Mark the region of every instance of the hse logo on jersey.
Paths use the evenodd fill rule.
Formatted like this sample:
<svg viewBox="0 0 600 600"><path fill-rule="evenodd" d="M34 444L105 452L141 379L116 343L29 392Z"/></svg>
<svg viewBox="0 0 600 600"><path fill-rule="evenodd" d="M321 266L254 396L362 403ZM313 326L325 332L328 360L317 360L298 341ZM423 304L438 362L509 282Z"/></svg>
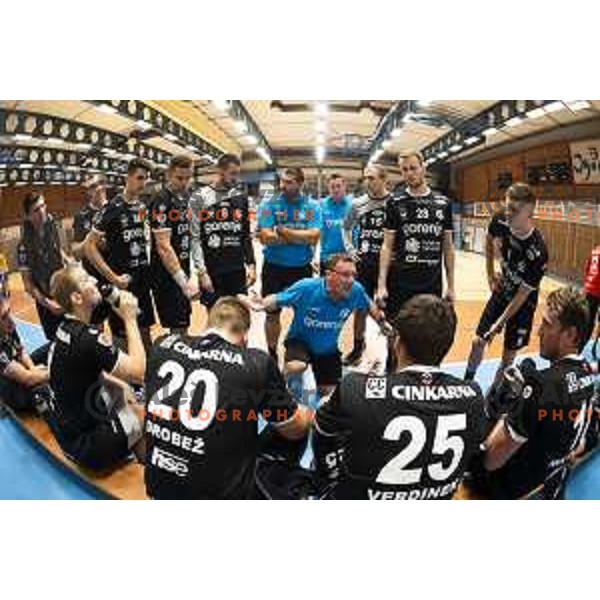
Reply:
<svg viewBox="0 0 600 600"><path fill-rule="evenodd" d="M179 477L184 477L189 473L188 461L176 455L154 446L150 463L158 468L174 474Z"/></svg>

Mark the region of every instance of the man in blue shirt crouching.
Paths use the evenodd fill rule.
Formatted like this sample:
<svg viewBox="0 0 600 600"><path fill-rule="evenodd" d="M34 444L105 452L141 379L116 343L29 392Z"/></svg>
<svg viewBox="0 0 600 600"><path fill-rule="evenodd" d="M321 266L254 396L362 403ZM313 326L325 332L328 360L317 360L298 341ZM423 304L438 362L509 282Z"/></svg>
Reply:
<svg viewBox="0 0 600 600"><path fill-rule="evenodd" d="M324 277L302 279L283 291L266 297L242 298L252 310L277 311L284 307L293 307L294 315L285 343L285 360L284 372L290 385L290 377L302 376L310 364L313 371L321 400L331 394L341 379L342 365L338 342L340 332L350 315L355 311L369 313L387 334L391 329L382 312L367 295L362 285L355 281L356 266L352 258L343 254L335 254L327 260Z"/></svg>

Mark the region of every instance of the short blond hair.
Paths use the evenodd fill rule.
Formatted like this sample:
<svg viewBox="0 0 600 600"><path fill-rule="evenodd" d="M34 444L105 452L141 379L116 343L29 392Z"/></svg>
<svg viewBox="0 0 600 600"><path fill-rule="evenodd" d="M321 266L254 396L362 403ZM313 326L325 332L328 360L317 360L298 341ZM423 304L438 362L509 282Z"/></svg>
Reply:
<svg viewBox="0 0 600 600"><path fill-rule="evenodd" d="M78 262L67 266L54 273L51 279L50 286L51 297L67 312L71 312L73 309L72 299L71 298L72 294L80 291L80 282L77 275L82 273L82 268Z"/></svg>
<svg viewBox="0 0 600 600"><path fill-rule="evenodd" d="M250 328L251 321L250 312L248 309L240 300L233 296L226 296L219 299L211 309L208 316L208 323L209 327L229 329L232 333L239 334L246 334Z"/></svg>

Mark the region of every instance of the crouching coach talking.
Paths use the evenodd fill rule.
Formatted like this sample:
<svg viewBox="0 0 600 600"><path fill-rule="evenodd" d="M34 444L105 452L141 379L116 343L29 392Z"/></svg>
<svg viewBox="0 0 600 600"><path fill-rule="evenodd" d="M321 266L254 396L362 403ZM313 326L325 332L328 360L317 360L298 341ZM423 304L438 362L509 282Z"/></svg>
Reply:
<svg viewBox="0 0 600 600"><path fill-rule="evenodd" d="M52 295L65 310L66 316L58 331L49 355L50 383L54 393L51 409L57 440L65 454L83 466L95 470L103 470L116 466L132 452L142 461L144 451L141 425L133 406L133 395L125 382L142 383L144 377L146 358L137 322L138 306L136 298L129 292L121 291L112 308L125 324L128 353L121 351L114 345L94 326L90 324L92 313L102 300L94 278L78 265L74 264L55 272L51 283Z"/></svg>

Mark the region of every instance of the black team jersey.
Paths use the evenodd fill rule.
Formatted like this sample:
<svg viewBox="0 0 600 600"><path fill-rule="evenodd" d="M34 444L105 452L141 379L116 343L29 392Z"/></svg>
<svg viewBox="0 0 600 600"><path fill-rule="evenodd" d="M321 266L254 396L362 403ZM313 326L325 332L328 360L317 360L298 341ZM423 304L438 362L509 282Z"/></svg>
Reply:
<svg viewBox="0 0 600 600"><path fill-rule="evenodd" d="M192 224L193 228L194 243L201 243L205 264L210 276L243 270L246 264L255 264L250 227L249 205L247 195L239 188L218 188L206 186L192 194L190 204L193 216Z"/></svg>
<svg viewBox="0 0 600 600"><path fill-rule="evenodd" d="M449 499L453 495L484 436L486 421L481 393L477 384L469 383L435 369L414 366L385 377L375 377L359 374L351 374L345 377L331 399L318 410L315 420L317 461L321 472L332 481L334 499L404 500L409 499Z"/></svg>
<svg viewBox="0 0 600 600"><path fill-rule="evenodd" d="M191 239L191 231L189 201L189 194L177 195L166 186L150 201L148 209L151 228L153 232L166 230L171 232L170 241L172 247L179 260L181 267L188 277L190 273ZM155 277L164 278L168 280L172 277L164 266L156 248L156 243L152 243L151 259L152 270Z"/></svg>
<svg viewBox="0 0 600 600"><path fill-rule="evenodd" d="M51 348L49 358L50 384L55 394L55 407L60 431L66 442L75 442L80 435L93 430L98 424L108 420L109 410L100 394L101 384L100 379L102 372L110 373L115 369L119 358L119 350L106 340L100 331L93 326L71 318L66 318L57 331L55 340Z"/></svg>
<svg viewBox="0 0 600 600"><path fill-rule="evenodd" d="M94 221L101 209L97 209L88 203L75 215L73 222L73 238L74 242L80 243L84 241L92 229ZM82 263L86 271L100 281L104 279L91 263L84 256Z"/></svg>
<svg viewBox="0 0 600 600"><path fill-rule="evenodd" d="M149 233L147 229L148 213L146 206L138 200L127 202L121 194L101 209L94 219L93 228L103 234L106 240L105 259L109 267L118 275L127 274L132 277L132 289L149 287L147 279L149 262Z"/></svg>
<svg viewBox="0 0 600 600"><path fill-rule="evenodd" d="M378 265L381 247L383 243L385 218L386 214L386 203L391 198L390 194L384 198L374 198L366 194L354 199L350 212L345 223L345 228L352 231L353 244L362 263L374 266Z"/></svg>
<svg viewBox="0 0 600 600"><path fill-rule="evenodd" d="M281 423L294 417L296 406L274 361L265 353L256 349L243 349L229 343L216 333L208 332L200 337L172 335L158 339L149 353L145 386L147 402L145 427L147 448L145 478L148 494L157 499L240 499L252 497L254 488L254 475L258 442L258 413L271 422Z"/></svg>
<svg viewBox="0 0 600 600"><path fill-rule="evenodd" d="M594 412L595 398L594 377L588 364L583 358L573 355L559 360L546 369L527 375L522 393L522 400L518 410L511 411L503 423L513 440L524 443L502 468L489 474L493 496L501 498L518 498L532 491L540 485L545 483L544 498L555 498L560 496L568 468L568 457L577 447L584 437L591 418L597 418Z"/></svg>
<svg viewBox="0 0 600 600"><path fill-rule="evenodd" d="M432 293L442 288L442 261L445 232L453 230L451 201L443 195L430 190L428 194L423 196L413 196L408 190L404 190L397 196L387 202L385 228L396 232L394 250L393 248L394 260L393 269L403 289L416 293Z"/></svg>
<svg viewBox="0 0 600 600"><path fill-rule="evenodd" d="M533 228L529 235L523 240L512 233L506 220L503 216L497 215L492 218L488 227L488 234L493 238L500 240L502 263L502 283L498 293L508 300L512 299L522 283L536 290L530 295L532 303L537 301L537 289L546 271L548 259L548 253L545 241L542 234L537 228Z"/></svg>

